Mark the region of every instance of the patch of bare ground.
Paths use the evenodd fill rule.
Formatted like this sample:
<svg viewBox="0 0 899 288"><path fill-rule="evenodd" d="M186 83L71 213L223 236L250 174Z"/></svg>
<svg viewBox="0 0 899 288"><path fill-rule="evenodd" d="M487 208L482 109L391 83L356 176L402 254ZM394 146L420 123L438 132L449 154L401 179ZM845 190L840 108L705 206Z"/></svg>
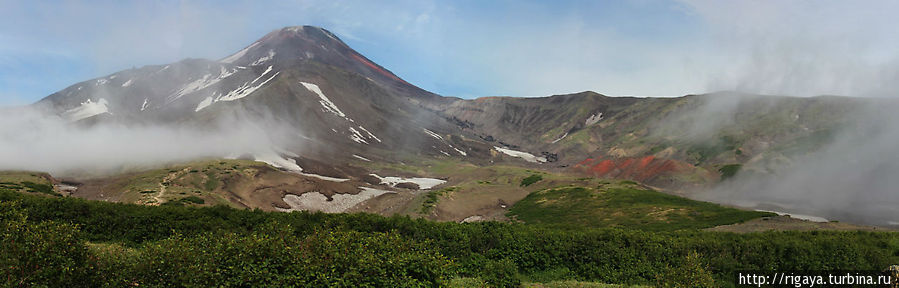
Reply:
<svg viewBox="0 0 899 288"><path fill-rule="evenodd" d="M704 230L712 231L742 233L746 233L770 231L896 231L898 230L887 228L870 226L858 225L840 222L816 222L792 218L788 216L774 216L755 219L740 223L713 227Z"/></svg>
<svg viewBox="0 0 899 288"><path fill-rule="evenodd" d="M394 190L393 193L386 193L364 201L344 211L347 212L362 212L373 213L387 216L400 214L402 215L406 214L410 211L418 208L421 203L415 204L416 195L428 192L427 191L403 189L391 188L384 185L378 185L376 189Z"/></svg>
<svg viewBox="0 0 899 288"><path fill-rule="evenodd" d="M72 196L93 200L156 205L188 196L195 196L207 200L201 206L224 204L237 208L257 208L267 211L291 208L283 199L287 195L301 195L308 192L318 192L330 201L334 195L355 195L361 191L357 188L363 184L357 180L337 182L280 170L258 162L239 160L215 160L190 163L170 168L123 174L105 178L78 180L78 188ZM337 170L323 172L329 176L342 177L348 176Z"/></svg>

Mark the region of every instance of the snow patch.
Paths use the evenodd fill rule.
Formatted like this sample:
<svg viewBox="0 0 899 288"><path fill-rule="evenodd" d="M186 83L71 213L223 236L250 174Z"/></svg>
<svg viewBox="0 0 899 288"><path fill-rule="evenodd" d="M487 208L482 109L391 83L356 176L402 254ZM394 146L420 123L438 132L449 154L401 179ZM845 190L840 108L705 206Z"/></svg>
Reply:
<svg viewBox="0 0 899 288"><path fill-rule="evenodd" d="M128 87L133 83L133 79L130 79L128 80L121 85L121 87Z"/></svg>
<svg viewBox="0 0 899 288"><path fill-rule="evenodd" d="M237 69L231 70L226 70L224 66L220 66L220 71L218 77L212 77L212 74L206 74L201 78L192 82L187 84L178 91L172 95L168 96L167 102L172 102L183 96L206 88L213 85L230 76L236 73ZM266 73L269 71L267 69Z"/></svg>
<svg viewBox="0 0 899 288"><path fill-rule="evenodd" d="M791 218L809 221L812 222L829 222L829 220L822 217L806 215L789 213L780 212L776 211L765 210L755 209L757 210L755 211L776 213L777 215L784 216L788 216Z"/></svg>
<svg viewBox="0 0 899 288"><path fill-rule="evenodd" d="M319 102L325 111L329 112L345 119L351 122L355 122L349 118L326 96L323 93L318 85L306 82L299 82L308 90L318 95L320 99Z"/></svg>
<svg viewBox="0 0 899 288"><path fill-rule="evenodd" d="M223 66L220 66L220 70L218 78L221 79L223 79L232 75L237 72L238 69L228 70Z"/></svg>
<svg viewBox="0 0 899 288"><path fill-rule="evenodd" d="M109 82L108 81L107 79L100 79L96 80L96 86L103 85L104 85Z"/></svg>
<svg viewBox="0 0 899 288"><path fill-rule="evenodd" d="M247 47L223 59L218 62L228 63L232 63L236 61L242 57L251 49L259 44L259 42L254 42L254 43Z"/></svg>
<svg viewBox="0 0 899 288"><path fill-rule="evenodd" d="M370 175L379 179L381 184L386 184L393 187L400 183L413 183L418 185L421 190L426 190L442 184L447 182L443 180L431 178L415 177L410 178L396 177L392 176L382 177L376 174L370 174Z"/></svg>
<svg viewBox="0 0 899 288"><path fill-rule="evenodd" d="M334 40L339 40L335 38L330 32L324 31L323 30L324 34L325 34L330 38Z"/></svg>
<svg viewBox="0 0 899 288"><path fill-rule="evenodd" d="M383 142L380 139L370 132L365 128L362 126L358 126L362 131L366 132L370 139L373 139L380 143L381 142Z"/></svg>
<svg viewBox="0 0 899 288"><path fill-rule="evenodd" d="M368 144L368 142L364 139L362 134L359 131L352 127L348 127L349 131L353 133L350 135L350 139L358 143L363 144Z"/></svg>
<svg viewBox="0 0 899 288"><path fill-rule="evenodd" d="M118 77L117 76L117 75L113 75L111 76L107 79L112 80Z"/></svg>
<svg viewBox="0 0 899 288"><path fill-rule="evenodd" d="M289 209L275 208L280 212L301 211L319 211L327 213L338 213L343 212L367 200L389 193L397 193L392 191L382 190L365 187L358 187L362 190L357 194L334 194L330 202L325 195L319 192L310 192L299 195L287 194L281 199L291 207Z"/></svg>
<svg viewBox="0 0 899 288"><path fill-rule="evenodd" d="M551 144L554 144L558 142L568 136L568 132L567 132L559 138L552 141Z"/></svg>
<svg viewBox="0 0 899 288"><path fill-rule="evenodd" d="M253 62L250 66L255 66L260 65L274 58L275 52L271 49L270 48L267 55L260 58Z"/></svg>
<svg viewBox="0 0 899 288"><path fill-rule="evenodd" d="M144 111L148 106L148 98L145 98L142 105L141 106L140 111Z"/></svg>
<svg viewBox="0 0 899 288"><path fill-rule="evenodd" d="M483 216L479 215L472 215L474 216L470 216L463 219L460 223L469 223L485 221L486 220Z"/></svg>
<svg viewBox="0 0 899 288"><path fill-rule="evenodd" d="M330 177L316 174L300 172L299 174L304 176L311 177L323 180L335 182L343 182L348 181L351 179L342 178Z"/></svg>
<svg viewBox="0 0 899 288"><path fill-rule="evenodd" d="M197 112L207 107L213 103L213 98L211 97L207 97L199 103L195 110L195 112Z"/></svg>
<svg viewBox="0 0 899 288"><path fill-rule="evenodd" d="M467 156L467 153L453 146L449 146L452 148L461 155L463 156Z"/></svg>
<svg viewBox="0 0 899 288"><path fill-rule="evenodd" d="M68 120L74 122L86 118L105 113L109 113L108 106L108 102L104 98L100 98L97 102L93 102L91 99L87 99L87 101L80 104L80 106L73 108L63 112L62 116Z"/></svg>
<svg viewBox="0 0 899 288"><path fill-rule="evenodd" d="M364 161L370 162L372 161L364 157L354 154L352 156L356 158Z"/></svg>
<svg viewBox="0 0 899 288"><path fill-rule="evenodd" d="M434 132L427 129L423 128L424 132L433 137L439 140L443 140L442 136Z"/></svg>
<svg viewBox="0 0 899 288"><path fill-rule="evenodd" d="M585 126L589 126L598 123L602 118L602 114L600 111L600 113L592 115L585 120Z"/></svg>
<svg viewBox="0 0 899 288"><path fill-rule="evenodd" d="M294 159L286 158L274 152L268 152L270 153L254 154L252 155L255 161L262 162L277 168L295 172L301 172L302 168L298 165Z"/></svg>
<svg viewBox="0 0 899 288"><path fill-rule="evenodd" d="M350 179L331 177L310 173L305 173L302 168L298 165L294 159L284 157L274 152L269 153L257 154L252 155L255 161L262 162L277 168L283 169L292 172L305 176L333 182L342 182L349 181Z"/></svg>
<svg viewBox="0 0 899 288"><path fill-rule="evenodd" d="M440 152L445 155L449 157L450 156L452 156L450 154L446 152L441 150Z"/></svg>
<svg viewBox="0 0 899 288"><path fill-rule="evenodd" d="M536 163L542 163L548 160L544 157L538 157L526 152L518 151L502 147L494 146L495 149L500 152L509 156L521 158L529 162Z"/></svg>
<svg viewBox="0 0 899 288"><path fill-rule="evenodd" d="M252 84L256 83L272 70L272 66L269 66L262 74L253 80L245 83L241 86L236 89L231 91L227 94L222 96L216 97L213 102L226 101L232 101L243 98L251 94L266 84L278 75L279 75L280 71L275 73L267 79L254 86Z"/></svg>

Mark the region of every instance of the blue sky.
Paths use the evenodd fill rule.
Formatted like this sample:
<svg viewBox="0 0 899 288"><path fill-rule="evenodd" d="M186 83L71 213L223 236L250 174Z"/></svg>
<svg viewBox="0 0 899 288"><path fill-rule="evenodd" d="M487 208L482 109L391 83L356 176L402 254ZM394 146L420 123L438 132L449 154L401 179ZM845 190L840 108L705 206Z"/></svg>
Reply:
<svg viewBox="0 0 899 288"><path fill-rule="evenodd" d="M899 36L894 30L899 1L704 1L700 0L546 1L323 1L0 1L0 105L25 105L77 82L133 67L174 62L186 58L221 58L244 47L271 30L293 25L316 25L331 30L352 47L411 83L442 95L466 97L503 95L518 96L542 96L590 90L609 95L670 96L725 90L804 96L827 94L862 96L891 96L899 90Z"/></svg>

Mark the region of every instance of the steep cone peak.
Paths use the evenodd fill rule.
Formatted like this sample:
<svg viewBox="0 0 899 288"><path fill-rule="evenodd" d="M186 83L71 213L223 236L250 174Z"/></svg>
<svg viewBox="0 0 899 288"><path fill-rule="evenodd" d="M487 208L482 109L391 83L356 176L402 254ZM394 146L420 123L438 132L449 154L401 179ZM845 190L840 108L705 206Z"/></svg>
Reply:
<svg viewBox="0 0 899 288"><path fill-rule="evenodd" d="M291 26L272 31L256 42L278 41L292 38L296 38L315 42L326 43L330 42L339 44L345 46L345 44L336 35L321 27L305 25L307 26Z"/></svg>
<svg viewBox="0 0 899 288"><path fill-rule="evenodd" d="M316 59L323 60L322 58L328 59L340 54L356 53L334 34L322 28L314 26L291 26L272 31L243 49L219 61L244 66L258 64L267 60L282 60L299 59L303 60Z"/></svg>

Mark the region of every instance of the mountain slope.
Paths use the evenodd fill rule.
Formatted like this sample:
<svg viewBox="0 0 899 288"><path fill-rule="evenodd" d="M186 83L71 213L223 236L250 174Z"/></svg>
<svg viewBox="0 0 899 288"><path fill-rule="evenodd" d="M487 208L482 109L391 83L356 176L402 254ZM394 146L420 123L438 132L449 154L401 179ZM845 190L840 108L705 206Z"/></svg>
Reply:
<svg viewBox="0 0 899 288"><path fill-rule="evenodd" d="M291 147L278 147L295 154L326 154L319 160L338 159L345 162L353 154L363 154L370 158L382 158L390 151L406 151L438 155L448 151L458 155L464 154L439 137L432 137L433 133L446 134L453 127L445 121L434 121L433 113L420 107L418 102L440 97L411 85L353 50L331 33L321 28L304 26L286 28L274 31L237 53L219 61L189 59L168 65L150 66L124 71L73 85L41 100L35 106L59 115L66 120L79 122L142 123L205 127L224 118L263 120L287 126L292 135L284 142Z"/></svg>

